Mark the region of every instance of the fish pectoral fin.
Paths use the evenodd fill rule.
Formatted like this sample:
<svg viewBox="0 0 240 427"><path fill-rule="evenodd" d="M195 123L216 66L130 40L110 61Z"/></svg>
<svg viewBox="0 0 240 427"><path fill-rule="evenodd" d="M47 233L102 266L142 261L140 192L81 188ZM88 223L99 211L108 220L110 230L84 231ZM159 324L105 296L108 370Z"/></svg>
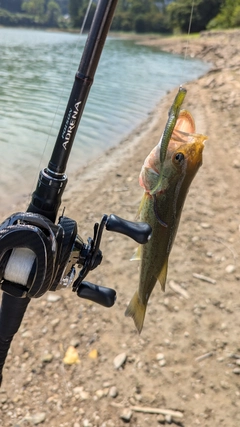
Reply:
<svg viewBox="0 0 240 427"><path fill-rule="evenodd" d="M165 290L165 285L167 276L168 264L168 257L165 261L165 262L162 268L158 277L159 283L160 281L162 291L164 292Z"/></svg>
<svg viewBox="0 0 240 427"><path fill-rule="evenodd" d="M128 317L132 317L134 321L136 327L140 335L143 326L145 315L146 309L146 305L148 304L143 304L140 300L139 296L138 291L136 291L131 300L125 312L125 316Z"/></svg>
<svg viewBox="0 0 240 427"><path fill-rule="evenodd" d="M130 261L137 261L135 260L139 261L141 258L141 246L139 246L135 251L130 259Z"/></svg>

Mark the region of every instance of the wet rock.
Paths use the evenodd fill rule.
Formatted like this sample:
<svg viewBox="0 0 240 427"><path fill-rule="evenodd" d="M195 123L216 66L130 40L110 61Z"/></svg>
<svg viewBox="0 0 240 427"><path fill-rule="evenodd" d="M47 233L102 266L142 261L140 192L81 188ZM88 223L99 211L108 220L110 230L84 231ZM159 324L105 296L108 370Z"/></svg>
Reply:
<svg viewBox="0 0 240 427"><path fill-rule="evenodd" d="M118 369L122 367L125 363L127 358L127 354L126 353L122 353L120 354L115 357L113 362L114 364L115 369Z"/></svg>

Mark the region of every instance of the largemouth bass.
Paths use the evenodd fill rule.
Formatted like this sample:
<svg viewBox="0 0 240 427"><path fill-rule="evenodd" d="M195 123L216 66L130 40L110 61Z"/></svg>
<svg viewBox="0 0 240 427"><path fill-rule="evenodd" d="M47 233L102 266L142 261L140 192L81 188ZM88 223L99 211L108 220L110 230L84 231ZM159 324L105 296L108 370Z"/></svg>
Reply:
<svg viewBox="0 0 240 427"><path fill-rule="evenodd" d="M165 289L169 256L177 231L183 206L191 183L198 170L202 163L202 153L206 136L195 133L195 125L194 120L190 113L185 110L181 110L168 145L164 161L161 165L160 159L161 139L157 146L153 149L146 159L142 168L139 179L140 185L145 189L139 210L139 215L140 221L148 222L152 228L152 235L150 241L139 247L136 258L141 260L139 286L128 306L124 315L132 317L140 334L142 329L147 305L150 296L158 279L164 292ZM161 179L159 183L159 175L161 175Z"/></svg>

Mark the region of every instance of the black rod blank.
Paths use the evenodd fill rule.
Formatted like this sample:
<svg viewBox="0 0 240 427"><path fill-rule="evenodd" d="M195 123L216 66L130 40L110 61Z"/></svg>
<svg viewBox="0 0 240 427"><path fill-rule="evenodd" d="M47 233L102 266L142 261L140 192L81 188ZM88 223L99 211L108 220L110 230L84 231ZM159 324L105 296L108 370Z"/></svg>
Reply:
<svg viewBox="0 0 240 427"><path fill-rule="evenodd" d="M78 127L93 80L107 35L110 27L117 2L117 0L100 0L97 7L85 46L69 99L64 116L55 145L48 167L49 172L50 170L55 175L64 174L76 132Z"/></svg>

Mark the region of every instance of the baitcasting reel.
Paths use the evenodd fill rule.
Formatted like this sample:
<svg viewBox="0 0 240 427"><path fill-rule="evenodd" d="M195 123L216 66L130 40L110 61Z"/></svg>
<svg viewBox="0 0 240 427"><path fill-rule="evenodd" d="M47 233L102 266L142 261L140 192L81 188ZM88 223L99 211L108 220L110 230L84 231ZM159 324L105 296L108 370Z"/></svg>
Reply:
<svg viewBox="0 0 240 427"><path fill-rule="evenodd" d="M108 230L127 235L140 244L146 243L151 235L151 227L145 223L136 223L124 220L117 216L112 214L110 216L104 215L99 223L94 224L94 238L89 237L86 245L77 233L77 225L75 221L65 216L61 216L57 225L44 216L36 213L25 212L27 213L15 213L4 221L0 227L0 287L6 294L19 298L38 298L48 291L55 291L61 288L72 286L72 289L79 297L89 299L106 307L110 307L114 304L116 296L115 290L95 285L89 282L83 281L89 272L97 267L102 262L102 253L100 249L101 238L104 227ZM75 280L77 266L80 270L79 275Z"/></svg>

